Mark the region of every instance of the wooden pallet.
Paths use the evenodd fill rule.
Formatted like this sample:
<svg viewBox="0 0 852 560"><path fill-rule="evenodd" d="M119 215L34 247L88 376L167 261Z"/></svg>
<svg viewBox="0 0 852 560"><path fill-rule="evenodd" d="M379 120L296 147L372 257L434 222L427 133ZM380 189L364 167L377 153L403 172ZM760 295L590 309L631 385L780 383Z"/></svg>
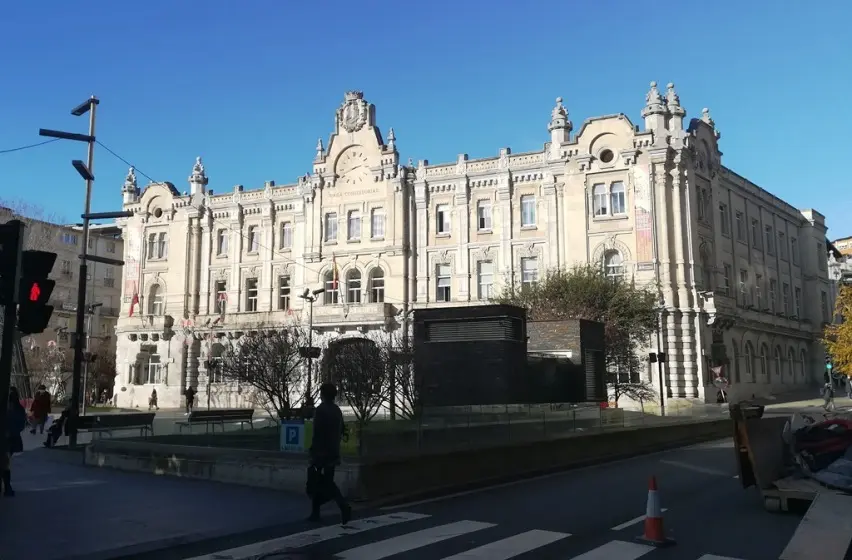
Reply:
<svg viewBox="0 0 852 560"><path fill-rule="evenodd" d="M776 481L774 487L763 489L764 506L767 511L776 512L788 512L796 502L805 505L814 501L818 494L845 494L829 488L814 480L792 477L787 477Z"/></svg>

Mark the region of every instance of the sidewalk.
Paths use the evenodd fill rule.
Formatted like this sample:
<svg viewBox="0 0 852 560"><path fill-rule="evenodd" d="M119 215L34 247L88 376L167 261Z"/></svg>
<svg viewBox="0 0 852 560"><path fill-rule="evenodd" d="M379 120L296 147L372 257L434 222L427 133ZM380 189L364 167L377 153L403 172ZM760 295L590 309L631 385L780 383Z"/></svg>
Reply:
<svg viewBox="0 0 852 560"><path fill-rule="evenodd" d="M299 521L305 518L309 506L305 496L252 488L123 472L60 463L46 454L58 452L38 448L42 437L30 435L24 434L27 451L13 458L13 481L17 494L14 498L0 498L0 515L3 529L0 533L0 559L30 558L41 560L76 559L106 559L122 554L139 553L179 543L186 543Z"/></svg>

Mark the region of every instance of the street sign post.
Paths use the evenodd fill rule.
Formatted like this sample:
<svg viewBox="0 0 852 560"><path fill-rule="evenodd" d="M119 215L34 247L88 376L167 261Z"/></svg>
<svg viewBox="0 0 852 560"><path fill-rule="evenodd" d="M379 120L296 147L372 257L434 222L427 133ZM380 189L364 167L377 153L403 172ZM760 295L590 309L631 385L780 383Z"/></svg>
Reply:
<svg viewBox="0 0 852 560"><path fill-rule="evenodd" d="M303 452L305 449L305 423L304 419L281 420L280 439L280 450L290 452Z"/></svg>

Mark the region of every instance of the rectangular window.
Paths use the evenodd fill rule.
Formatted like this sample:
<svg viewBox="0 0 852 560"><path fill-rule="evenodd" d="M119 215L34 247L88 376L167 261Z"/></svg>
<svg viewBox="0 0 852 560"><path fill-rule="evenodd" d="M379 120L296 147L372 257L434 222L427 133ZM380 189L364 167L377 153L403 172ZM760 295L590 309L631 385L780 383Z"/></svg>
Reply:
<svg viewBox="0 0 852 560"><path fill-rule="evenodd" d="M728 264L723 264L723 289L725 295L730 296L731 294L731 285L732 267Z"/></svg>
<svg viewBox="0 0 852 560"><path fill-rule="evenodd" d="M156 354L151 354L146 365L146 375L147 373L146 383L151 384L156 384L161 382L161 365L160 356Z"/></svg>
<svg viewBox="0 0 852 560"><path fill-rule="evenodd" d="M802 317L801 308L802 295L802 291L800 287L796 287L794 291L794 295L795 315L798 319Z"/></svg>
<svg viewBox="0 0 852 560"><path fill-rule="evenodd" d="M332 242L337 240L338 234L338 230L337 213L333 212L329 212L331 213L326 213L324 226L325 230L325 234L324 239L327 242Z"/></svg>
<svg viewBox="0 0 852 560"><path fill-rule="evenodd" d="M816 242L817 255L818 269L821 271L825 271L827 268L827 254L826 249L824 244L820 242Z"/></svg>
<svg viewBox="0 0 852 560"><path fill-rule="evenodd" d="M720 203L719 207L720 225L720 230L723 235L730 235L730 222L729 224L730 217L729 213L728 206L725 204Z"/></svg>
<svg viewBox="0 0 852 560"><path fill-rule="evenodd" d="M738 285L742 305L749 305L748 288L748 271L742 268L739 273L739 287Z"/></svg>
<svg viewBox="0 0 852 560"><path fill-rule="evenodd" d="M611 183L610 188L610 206L612 215L621 215L626 213L626 193L624 183L620 181Z"/></svg>
<svg viewBox="0 0 852 560"><path fill-rule="evenodd" d="M522 288L528 288L537 282L539 277L538 266L538 260L534 257L529 258L521 258L521 278Z"/></svg>
<svg viewBox="0 0 852 560"><path fill-rule="evenodd" d="M67 260L62 260L61 263L61 273L65 275L71 275L71 261Z"/></svg>
<svg viewBox="0 0 852 560"><path fill-rule="evenodd" d="M224 313L226 309L227 299L227 286L226 281L220 280L215 282L215 297L214 308L217 313Z"/></svg>
<svg viewBox="0 0 852 560"><path fill-rule="evenodd" d="M217 232L217 255L226 255L228 252L228 231L225 229L219 229Z"/></svg>
<svg viewBox="0 0 852 560"><path fill-rule="evenodd" d="M481 261L478 265L478 294L480 300L487 300L492 297L493 279L493 262L489 261Z"/></svg>
<svg viewBox="0 0 852 560"><path fill-rule="evenodd" d="M790 314L790 287L788 283L782 283L782 304L784 313L788 315Z"/></svg>
<svg viewBox="0 0 852 560"><path fill-rule="evenodd" d="M477 205L477 229L480 231L488 231L492 230L492 212L491 202L486 200L480 200Z"/></svg>
<svg viewBox="0 0 852 560"><path fill-rule="evenodd" d="M772 226L765 226L765 247L767 254L773 255L775 252L774 240L775 242L774 233Z"/></svg>
<svg viewBox="0 0 852 560"><path fill-rule="evenodd" d="M830 313L828 302L828 296L825 291L821 291L821 303L822 321L825 323L829 323L831 318Z"/></svg>
<svg viewBox="0 0 852 560"><path fill-rule="evenodd" d="M763 276L758 273L755 277L755 298L756 306L758 310L764 310L763 301L762 287L763 285Z"/></svg>
<svg viewBox="0 0 852 560"><path fill-rule="evenodd" d="M786 235L782 232L778 232L778 251L779 255L783 260L787 260L788 256L788 249L786 241Z"/></svg>
<svg viewBox="0 0 852 560"><path fill-rule="evenodd" d="M703 221L705 219L706 211L705 204L706 206L707 194L706 189L702 189L698 192L697 207L698 219Z"/></svg>
<svg viewBox="0 0 852 560"><path fill-rule="evenodd" d="M251 312L256 312L258 309L258 278L250 278L246 280L246 311Z"/></svg>
<svg viewBox="0 0 852 560"><path fill-rule="evenodd" d="M769 304L770 312L775 312L777 304L777 284L778 284L776 279L770 279L769 290Z"/></svg>
<svg viewBox="0 0 852 560"><path fill-rule="evenodd" d="M291 222L285 222L281 224L280 241L280 248L285 249L291 248L293 243L293 230Z"/></svg>
<svg viewBox="0 0 852 560"><path fill-rule="evenodd" d="M152 259L156 258L157 238L156 234L153 233L148 235L147 248L147 258Z"/></svg>
<svg viewBox="0 0 852 560"><path fill-rule="evenodd" d="M370 284L371 302L374 303L379 303L384 302L384 274L382 270L377 268L372 271L369 280Z"/></svg>
<svg viewBox="0 0 852 560"><path fill-rule="evenodd" d="M75 234L63 232L61 235L61 239L64 244L72 245L76 245L78 241L78 236Z"/></svg>
<svg viewBox="0 0 852 560"><path fill-rule="evenodd" d="M88 249L90 250L94 250L96 243L96 239L90 236L88 240Z"/></svg>
<svg viewBox="0 0 852 560"><path fill-rule="evenodd" d="M168 250L167 233L163 232L158 235L158 242L157 257L162 259L167 258Z"/></svg>
<svg viewBox="0 0 852 560"><path fill-rule="evenodd" d="M604 216L608 215L608 199L606 189L606 185L602 184L595 184L593 187L593 207L595 216Z"/></svg>
<svg viewBox="0 0 852 560"><path fill-rule="evenodd" d="M448 205L438 205L436 208L436 230L438 234L449 235L450 233L450 213Z"/></svg>
<svg viewBox="0 0 852 560"><path fill-rule="evenodd" d="M436 276L436 300L439 302L447 302L451 301L451 266L446 264L437 265Z"/></svg>
<svg viewBox="0 0 852 560"><path fill-rule="evenodd" d="M746 238L745 231L745 220L743 212L738 211L735 215L736 229L736 238L738 241L745 242Z"/></svg>
<svg viewBox="0 0 852 560"><path fill-rule="evenodd" d="M361 236L361 219L360 212L356 211L350 211L348 215L347 224L348 222L347 237L348 240L360 240Z"/></svg>
<svg viewBox="0 0 852 560"><path fill-rule="evenodd" d="M116 251L116 243L113 241L108 241L106 244L106 251L109 253L115 253Z"/></svg>
<svg viewBox="0 0 852 560"><path fill-rule="evenodd" d="M383 239L385 236L385 215L383 209L379 208L376 208L371 211L371 238L376 239Z"/></svg>
<svg viewBox="0 0 852 560"><path fill-rule="evenodd" d="M799 260L798 241L794 236L790 241L791 257L793 264L799 264Z"/></svg>
<svg viewBox="0 0 852 560"><path fill-rule="evenodd" d="M362 296L361 275L357 270L352 270L347 274L346 283L347 303L361 303Z"/></svg>
<svg viewBox="0 0 852 560"><path fill-rule="evenodd" d="M115 284L115 276L114 269L111 265L106 265L105 272L104 280L103 281L104 287L112 288Z"/></svg>
<svg viewBox="0 0 852 560"><path fill-rule="evenodd" d="M283 275L279 277L279 287L278 310L290 310L290 298L291 294L290 277L287 275Z"/></svg>
<svg viewBox="0 0 852 560"><path fill-rule="evenodd" d="M248 238L249 244L248 251L251 253L255 253L259 252L259 231L257 226L250 226L248 232Z"/></svg>
<svg viewBox="0 0 852 560"><path fill-rule="evenodd" d="M756 249L761 249L761 239L760 224L758 219L752 219L752 247Z"/></svg>
<svg viewBox="0 0 852 560"><path fill-rule="evenodd" d="M536 201L535 196L530 195L526 195L520 197L521 211L521 227L534 227L536 224Z"/></svg>

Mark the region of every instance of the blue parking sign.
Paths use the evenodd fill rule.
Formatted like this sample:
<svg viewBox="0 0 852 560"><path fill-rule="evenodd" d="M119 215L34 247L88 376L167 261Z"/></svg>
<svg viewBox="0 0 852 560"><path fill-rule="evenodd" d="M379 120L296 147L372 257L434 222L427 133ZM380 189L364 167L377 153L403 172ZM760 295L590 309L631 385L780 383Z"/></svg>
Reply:
<svg viewBox="0 0 852 560"><path fill-rule="evenodd" d="M283 451L298 452L304 452L305 436L305 429L304 420L301 419L281 420L280 443L280 448Z"/></svg>

